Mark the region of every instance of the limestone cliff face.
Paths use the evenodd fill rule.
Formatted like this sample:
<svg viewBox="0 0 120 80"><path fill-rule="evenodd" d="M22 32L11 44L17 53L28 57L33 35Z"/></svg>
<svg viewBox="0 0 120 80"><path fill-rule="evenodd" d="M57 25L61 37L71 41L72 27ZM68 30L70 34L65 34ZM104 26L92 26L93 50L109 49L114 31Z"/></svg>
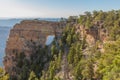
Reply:
<svg viewBox="0 0 120 80"><path fill-rule="evenodd" d="M34 54L36 49L35 47L37 46L41 46L41 47L45 45L45 42L48 35L53 35L60 36L62 32L62 29L60 27L60 23L56 22L41 21L35 20L25 20L20 23L21 24L17 24L12 28L14 29L11 29L9 37L7 42L6 49L6 54L4 58L4 62L3 60L5 70L12 75L14 75L17 69L16 67L17 61L17 55L21 55L19 54L24 53L25 57L29 60L31 54Z"/></svg>

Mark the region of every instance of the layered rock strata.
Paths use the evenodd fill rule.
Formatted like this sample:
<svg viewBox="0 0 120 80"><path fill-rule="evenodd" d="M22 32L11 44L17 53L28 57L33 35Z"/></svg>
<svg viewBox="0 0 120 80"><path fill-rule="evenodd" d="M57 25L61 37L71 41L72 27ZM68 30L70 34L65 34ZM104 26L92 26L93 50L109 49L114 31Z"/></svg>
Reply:
<svg viewBox="0 0 120 80"><path fill-rule="evenodd" d="M16 67L17 63L17 56L21 54L21 53L25 53L24 54L26 58L26 59L30 60L30 55L35 53L36 47L38 46L42 47L45 46L45 42L48 35L54 35L58 37L61 35L62 31L62 29L59 22L50 22L46 21L32 20L25 20L21 22L20 23L15 25L13 28L13 29L10 30L10 34L6 44L6 48L5 50L6 54L4 58L4 62L3 60L5 70L12 75L15 75L16 74L16 70L18 71Z"/></svg>

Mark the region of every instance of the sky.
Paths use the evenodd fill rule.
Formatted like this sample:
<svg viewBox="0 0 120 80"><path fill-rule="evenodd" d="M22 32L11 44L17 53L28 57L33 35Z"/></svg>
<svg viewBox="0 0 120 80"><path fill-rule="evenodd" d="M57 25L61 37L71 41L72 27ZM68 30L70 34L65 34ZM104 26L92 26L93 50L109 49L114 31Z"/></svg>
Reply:
<svg viewBox="0 0 120 80"><path fill-rule="evenodd" d="M107 11L114 9L115 10L119 10L120 8L120 0L0 0L0 18L54 18L67 17L76 15L79 16L79 15L84 13L86 11L100 10Z"/></svg>

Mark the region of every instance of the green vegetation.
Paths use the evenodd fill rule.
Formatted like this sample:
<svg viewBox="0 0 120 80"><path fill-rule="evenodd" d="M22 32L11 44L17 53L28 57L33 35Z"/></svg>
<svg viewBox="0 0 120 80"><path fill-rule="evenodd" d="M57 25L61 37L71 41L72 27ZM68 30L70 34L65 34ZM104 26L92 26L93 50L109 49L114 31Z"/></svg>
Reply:
<svg viewBox="0 0 120 80"><path fill-rule="evenodd" d="M9 80L9 75L5 73L5 72L1 67L0 70L0 80Z"/></svg>
<svg viewBox="0 0 120 80"><path fill-rule="evenodd" d="M84 12L86 13L84 15L80 15L80 17L78 21L81 25L83 25L87 28L89 28L95 26L94 24L95 22L99 24L96 24L97 26L103 24L101 27L108 30L109 34L110 40L117 40L120 36L120 30L119 32L120 26L120 10L114 10L106 12L105 12L101 10L99 11L93 11L92 13L88 12ZM102 24L99 23L100 21L101 23Z"/></svg>
<svg viewBox="0 0 120 80"><path fill-rule="evenodd" d="M80 15L80 16L73 25L72 20L73 22L72 17L69 18L67 26L63 29L63 31L62 35L60 39L55 38L52 44L52 45L44 47L45 48L38 47L38 50L30 57L31 62L28 62L24 54L18 55L18 61L17 67L21 68L22 72L18 73L18 79L21 80L71 80L120 80L120 10L114 11L116 10L105 12L101 10L102 11L93 11L92 13L88 12L85 12L85 15ZM90 47L86 41L86 36L82 37L81 37L80 33L76 33L76 24L78 24L82 25L86 28L89 29L92 27L101 27L107 30L106 34L107 32L108 41L105 43L99 40L97 41ZM98 45L99 45L102 44L104 50L103 52L99 50ZM7 77L5 74L5 78Z"/></svg>
<svg viewBox="0 0 120 80"><path fill-rule="evenodd" d="M105 50L104 54L102 54L100 59L99 62L98 68L100 68L98 70L100 75L101 75L103 80L111 80L109 79L114 80L120 80L120 48L118 47L120 47L119 43L120 45L120 40L118 40L112 43L106 43L105 46Z"/></svg>

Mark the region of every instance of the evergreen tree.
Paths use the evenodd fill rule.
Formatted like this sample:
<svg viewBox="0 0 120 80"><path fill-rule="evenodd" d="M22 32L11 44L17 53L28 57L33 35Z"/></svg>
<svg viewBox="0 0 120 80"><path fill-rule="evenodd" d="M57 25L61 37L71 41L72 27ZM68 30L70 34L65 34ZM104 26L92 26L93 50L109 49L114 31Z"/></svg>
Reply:
<svg viewBox="0 0 120 80"><path fill-rule="evenodd" d="M28 80L39 80L36 76L34 72L32 71L31 70L30 75Z"/></svg>

